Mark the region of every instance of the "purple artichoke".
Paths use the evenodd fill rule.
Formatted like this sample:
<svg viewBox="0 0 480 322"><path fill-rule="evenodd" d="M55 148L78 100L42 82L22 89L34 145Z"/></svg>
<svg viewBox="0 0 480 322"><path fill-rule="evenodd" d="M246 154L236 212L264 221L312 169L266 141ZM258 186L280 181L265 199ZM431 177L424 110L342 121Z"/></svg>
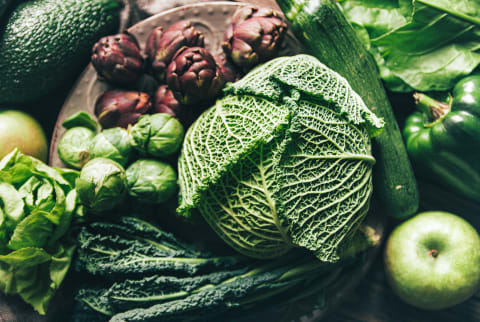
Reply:
<svg viewBox="0 0 480 322"><path fill-rule="evenodd" d="M225 83L223 75L220 68L216 63L214 58L206 49L199 47L184 47L176 53L168 67L166 75L167 82L175 97L182 104L189 105L208 101L215 98L219 94Z"/></svg>
<svg viewBox="0 0 480 322"><path fill-rule="evenodd" d="M148 64L154 77L161 81L165 80L165 72L171 60L177 51L183 46L192 47L204 47L204 36L198 31L194 27L190 21L183 20L174 24L164 31L161 27L158 27L152 31L147 41L145 51L147 55Z"/></svg>
<svg viewBox="0 0 480 322"><path fill-rule="evenodd" d="M106 80L112 83L120 85L126 85L134 83L140 76L143 72L143 66L144 60L137 41L131 34L125 32L120 34L103 37L93 46L91 61L98 74Z"/></svg>
<svg viewBox="0 0 480 322"><path fill-rule="evenodd" d="M241 67L250 68L259 63L264 62L276 56L279 50L285 34L287 27L286 23L281 19L279 14L270 8L244 7L236 11L231 22L224 35L224 42L222 46L227 56L231 58L234 63Z"/></svg>
<svg viewBox="0 0 480 322"><path fill-rule="evenodd" d="M168 87L167 85L161 85L157 90L154 97L153 104L153 113L167 113L177 118L181 114L182 110L182 106L174 96L172 91Z"/></svg>
<svg viewBox="0 0 480 322"><path fill-rule="evenodd" d="M242 77L242 73L236 68L234 64L233 64L227 59L226 55L224 53L214 56L214 58L217 64L220 68L226 82L234 82L238 80Z"/></svg>
<svg viewBox="0 0 480 322"><path fill-rule="evenodd" d="M95 106L95 113L101 126L104 128L120 127L127 128L129 124L135 124L140 116L149 112L151 108L152 104L150 100L150 96L146 93L133 91L109 90L99 97Z"/></svg>

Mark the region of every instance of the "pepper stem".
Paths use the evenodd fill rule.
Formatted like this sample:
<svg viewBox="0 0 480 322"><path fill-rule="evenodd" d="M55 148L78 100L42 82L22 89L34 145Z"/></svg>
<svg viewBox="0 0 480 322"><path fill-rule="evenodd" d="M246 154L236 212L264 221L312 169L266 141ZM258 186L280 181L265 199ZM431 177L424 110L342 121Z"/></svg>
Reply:
<svg viewBox="0 0 480 322"><path fill-rule="evenodd" d="M415 93L413 95L417 109L425 115L431 123L432 123L444 117L448 113L450 112L451 108L450 104L438 101L422 93Z"/></svg>

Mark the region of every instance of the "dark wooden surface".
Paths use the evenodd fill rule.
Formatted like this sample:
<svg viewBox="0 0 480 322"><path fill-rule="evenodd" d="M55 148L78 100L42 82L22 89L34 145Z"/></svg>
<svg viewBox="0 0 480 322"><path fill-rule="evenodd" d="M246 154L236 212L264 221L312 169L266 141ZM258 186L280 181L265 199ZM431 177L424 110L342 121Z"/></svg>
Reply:
<svg viewBox="0 0 480 322"><path fill-rule="evenodd" d="M448 322L452 321L467 322L480 321L480 292L469 300L452 308L438 311L428 311L417 309L402 302L393 294L386 281L383 269L383 256L381 251L373 266L359 285L356 290L344 299L336 310L324 320L330 322L419 322ZM57 113L74 81L73 79L54 95L38 103L23 108L41 121L46 133L50 136L53 131ZM41 322L40 318L32 318L28 305L20 302L14 297L6 297L0 293L0 322ZM157 12L179 5L201 1L197 0L126 0L133 10L130 23L137 21ZM480 227L480 212L477 219L476 214L466 213L465 217L479 229ZM245 0L243 1L263 5L274 5L274 0ZM17 315L15 319L12 318L12 306L16 309L25 309L25 315ZM400 110L405 108L400 100L394 107ZM396 222L390 221L389 229L395 226ZM60 293L57 298L62 298L65 294Z"/></svg>

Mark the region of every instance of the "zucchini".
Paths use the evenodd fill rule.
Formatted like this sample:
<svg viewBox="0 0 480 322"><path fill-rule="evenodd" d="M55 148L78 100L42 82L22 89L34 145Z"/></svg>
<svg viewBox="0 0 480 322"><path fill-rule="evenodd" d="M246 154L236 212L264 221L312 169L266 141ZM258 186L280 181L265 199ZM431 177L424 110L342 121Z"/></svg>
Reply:
<svg viewBox="0 0 480 322"><path fill-rule="evenodd" d="M383 132L374 138L373 151L377 162L374 168L374 191L383 205L387 214L396 218L406 218L416 213L419 206L419 195L417 185L400 130L380 78L374 61L342 13L340 7L332 0L277 0L278 4L291 24L291 28L296 36L310 52L315 57L347 79L352 88L361 96L367 106L385 121L385 126Z"/></svg>

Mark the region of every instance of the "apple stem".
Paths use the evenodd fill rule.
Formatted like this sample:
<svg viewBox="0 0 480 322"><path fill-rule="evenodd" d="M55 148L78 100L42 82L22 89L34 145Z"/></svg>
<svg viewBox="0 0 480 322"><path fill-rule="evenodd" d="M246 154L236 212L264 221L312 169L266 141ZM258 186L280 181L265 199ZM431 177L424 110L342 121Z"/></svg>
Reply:
<svg viewBox="0 0 480 322"><path fill-rule="evenodd" d="M439 250L433 249L429 251L429 255L433 257L434 258L436 258L437 257L439 252L437 251Z"/></svg>

